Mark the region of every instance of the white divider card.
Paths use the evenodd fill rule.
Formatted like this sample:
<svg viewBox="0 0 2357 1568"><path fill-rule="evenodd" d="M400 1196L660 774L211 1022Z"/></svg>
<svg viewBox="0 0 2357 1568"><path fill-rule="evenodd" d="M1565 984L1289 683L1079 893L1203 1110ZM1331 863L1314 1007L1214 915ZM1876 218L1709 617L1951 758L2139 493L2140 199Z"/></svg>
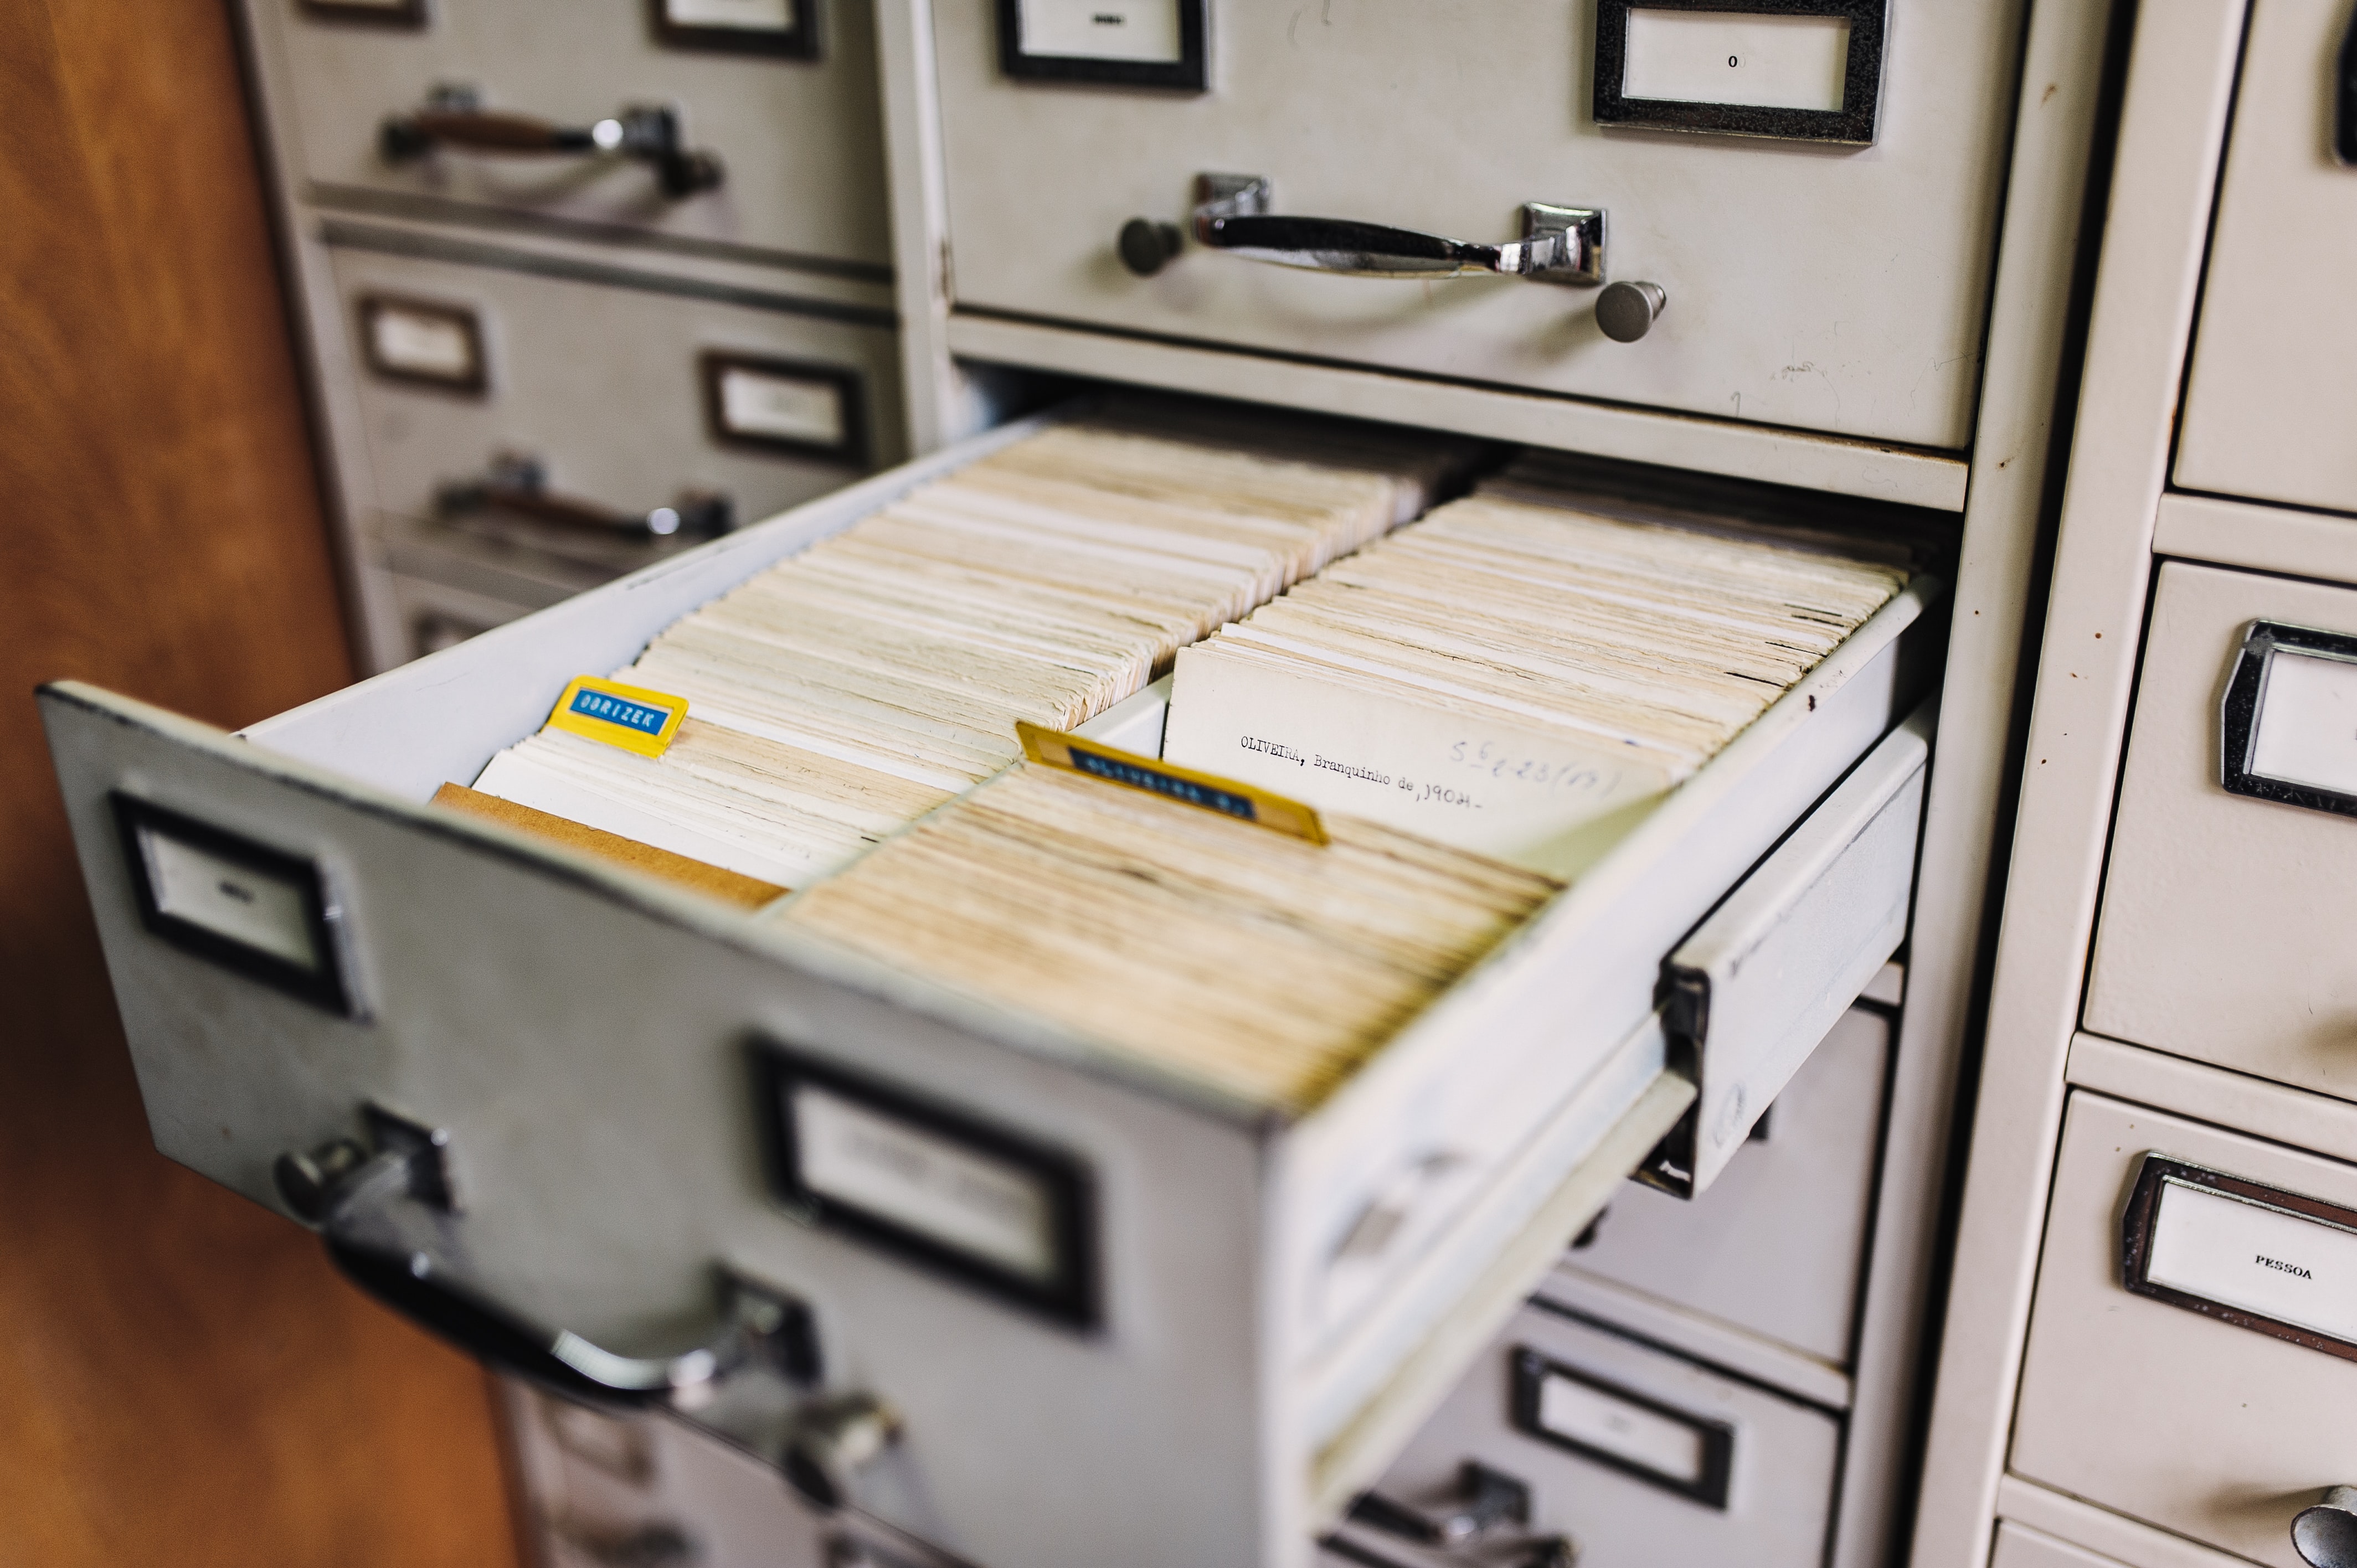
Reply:
<svg viewBox="0 0 2357 1568"><path fill-rule="evenodd" d="M1088 1183L1078 1163L1060 1154L774 1045L759 1051L774 1187L796 1214L1075 1324L1093 1320Z"/></svg>
<svg viewBox="0 0 2357 1568"><path fill-rule="evenodd" d="M144 924L152 933L188 951L340 1014L354 1012L333 929L340 918L317 864L119 792L113 798L115 817Z"/></svg>
<svg viewBox="0 0 2357 1568"><path fill-rule="evenodd" d="M1623 91L1630 98L1837 112L1843 107L1851 25L1846 17L1685 10L1632 9L1629 15Z"/></svg>
<svg viewBox="0 0 2357 1568"><path fill-rule="evenodd" d="M2357 1214L2335 1205L2147 1154L2129 1204L2125 1238L2127 1288L2247 1327L2357 1360Z"/></svg>
<svg viewBox="0 0 2357 1568"><path fill-rule="evenodd" d="M2259 620L2251 625L2237 653L2222 714L2222 783L2229 792L2357 816L2357 636Z"/></svg>

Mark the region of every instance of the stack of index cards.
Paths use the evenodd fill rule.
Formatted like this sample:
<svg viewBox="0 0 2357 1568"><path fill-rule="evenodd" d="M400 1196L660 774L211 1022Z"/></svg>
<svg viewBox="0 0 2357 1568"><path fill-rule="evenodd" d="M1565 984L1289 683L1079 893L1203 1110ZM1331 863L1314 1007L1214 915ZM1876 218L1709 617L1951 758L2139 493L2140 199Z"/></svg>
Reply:
<svg viewBox="0 0 2357 1568"><path fill-rule="evenodd" d="M687 700L690 714L661 757L645 757L554 730L531 736L496 757L475 783L477 790L781 886L804 886L905 823L1004 768L1020 754L1017 720L1069 730L1142 688L1184 647L1423 510L1473 458L1475 443L1275 415L1235 415L1141 401L1033 435L914 492L747 582L662 632L618 681Z"/></svg>
<svg viewBox="0 0 2357 1568"><path fill-rule="evenodd" d="M1768 528L1728 518L1612 505L1546 490L1523 465L1501 486L1445 506L1178 655L1163 754L1167 760L1557 875L1576 876L1907 586L1913 571L1910 549L1839 533Z"/></svg>

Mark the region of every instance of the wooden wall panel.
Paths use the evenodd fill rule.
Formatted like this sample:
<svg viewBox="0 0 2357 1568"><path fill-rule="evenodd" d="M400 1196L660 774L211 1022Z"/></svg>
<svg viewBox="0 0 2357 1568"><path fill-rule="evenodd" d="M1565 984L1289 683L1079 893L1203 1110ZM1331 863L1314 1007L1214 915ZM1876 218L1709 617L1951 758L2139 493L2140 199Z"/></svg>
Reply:
<svg viewBox="0 0 2357 1568"><path fill-rule="evenodd" d="M0 92L10 131L0 142L0 1565L507 1565L517 1558L486 1384L476 1367L375 1307L333 1276L312 1237L164 1160L151 1149L29 695L39 680L83 677L227 725L248 722L346 682L351 676L225 6L221 0L8 0L0 5Z"/></svg>

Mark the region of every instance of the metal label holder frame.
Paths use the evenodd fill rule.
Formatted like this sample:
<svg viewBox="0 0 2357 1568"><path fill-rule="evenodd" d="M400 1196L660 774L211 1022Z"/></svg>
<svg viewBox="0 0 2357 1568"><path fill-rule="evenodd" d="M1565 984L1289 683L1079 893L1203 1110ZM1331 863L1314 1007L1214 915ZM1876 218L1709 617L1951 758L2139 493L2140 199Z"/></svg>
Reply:
<svg viewBox="0 0 2357 1568"><path fill-rule="evenodd" d="M1513 1425L1523 1434L1695 1502L1723 1512L1728 1507L1736 1433L1733 1425L1695 1414L1587 1371L1554 1359L1528 1347L1519 1347L1512 1353L1512 1384L1510 1408ZM1615 1452L1580 1441L1548 1427L1541 1421L1541 1397L1545 1380L1558 1377L1695 1431L1701 1442L1701 1473L1691 1482Z"/></svg>
<svg viewBox="0 0 2357 1568"><path fill-rule="evenodd" d="M350 977L343 940L343 911L330 894L326 873L316 860L276 849L119 790L109 795L142 924L151 934L189 953L314 1004L333 1015L358 1021L366 1016ZM269 878L296 886L301 893L308 936L319 963L315 970L302 966L163 909L144 842L148 834L166 837Z"/></svg>
<svg viewBox="0 0 2357 1568"><path fill-rule="evenodd" d="M362 359L371 373L381 380L469 397L481 397L490 390L486 338L479 312L471 306L371 290L355 299ZM460 331L468 342L469 371L462 376L446 375L389 364L379 354L375 326L378 317L390 311L448 322Z"/></svg>
<svg viewBox="0 0 2357 1568"><path fill-rule="evenodd" d="M772 1195L796 1219L832 1230L1077 1329L1095 1329L1102 1322L1095 1239L1095 1195L1087 1170L1076 1158L860 1074L824 1063L771 1038L757 1036L751 1041L759 1122ZM1042 1283L879 1214L813 1189L802 1178L800 1150L790 1112L791 1093L803 1083L854 1102L883 1118L995 1162L1015 1166L1038 1183L1050 1208L1054 1277Z"/></svg>
<svg viewBox="0 0 2357 1568"><path fill-rule="evenodd" d="M1157 88L1200 93L1208 90L1209 0L1168 0L1178 8L1180 58L1175 61L1126 60L1031 54L1024 50L1021 38L1021 0L996 0L1000 65L1003 74L1016 80Z"/></svg>
<svg viewBox="0 0 2357 1568"><path fill-rule="evenodd" d="M2278 779L2252 771L2251 764L2274 657L2279 650L2357 664L2357 636L2258 619L2247 626L2221 705L2220 782L2232 794L2357 818L2357 797L2311 785Z"/></svg>
<svg viewBox="0 0 2357 1568"><path fill-rule="evenodd" d="M783 28L746 27L673 21L671 0L648 0L650 23L656 42L664 47L717 52L778 57L814 61L822 56L819 0L787 0L791 21Z"/></svg>
<svg viewBox="0 0 2357 1568"><path fill-rule="evenodd" d="M698 355L697 369L708 437L720 446L825 461L862 469L870 466L871 456L863 377L850 367L726 349L705 349ZM722 382L731 370L829 386L835 394L841 413L843 437L833 444L792 437L732 429L726 421Z"/></svg>
<svg viewBox="0 0 2357 1568"><path fill-rule="evenodd" d="M2210 1192L2339 1230L2357 1232L2357 1211L2147 1151L2143 1155L2122 1216L2121 1282L2127 1291L2228 1324L2348 1360L2357 1361L2357 1344L2150 1281L2147 1277L2163 1188L2171 1184Z"/></svg>
<svg viewBox="0 0 2357 1568"><path fill-rule="evenodd" d="M1887 29L1888 0L1597 0L1592 115L1599 125L1863 145L1876 141ZM1624 91L1630 13L1635 9L1687 11L1740 16L1813 16L1846 20L1850 27L1843 106L1837 112L1626 97Z"/></svg>

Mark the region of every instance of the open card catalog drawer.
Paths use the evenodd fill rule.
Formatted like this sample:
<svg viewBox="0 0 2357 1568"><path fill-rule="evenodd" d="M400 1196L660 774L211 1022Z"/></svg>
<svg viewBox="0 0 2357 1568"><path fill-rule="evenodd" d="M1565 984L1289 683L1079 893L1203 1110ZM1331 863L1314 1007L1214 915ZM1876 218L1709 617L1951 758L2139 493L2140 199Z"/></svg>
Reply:
<svg viewBox="0 0 2357 1568"><path fill-rule="evenodd" d="M667 1405L780 1464L798 1485L981 1563L1298 1563L1313 1530L1380 1472L1590 1216L1686 1114L1718 1035L1774 1041L1792 1033L1744 1006L1807 1009L1882 961L1900 929L1853 911L1903 909L1912 857L1870 833L1924 761L1920 733L1900 729L1927 582L1901 589L1591 865L1309 1103L1285 1104L1110 1046L1087 1032L586 854L427 802L538 726L574 676L618 668L691 609L897 499L1044 428L1035 421L913 464L232 736L78 683L46 688L43 711L153 1127L163 1151L259 1201L322 1219L332 1253L363 1285L478 1352L574 1394ZM1777 953L1808 950L1813 984L1727 986L1699 1043L1666 1036L1656 998L1663 959L1736 887L1748 929L1779 928ZM1088 727L1151 755L1157 695L1149 690ZM1837 821L1873 854L1873 888L1833 873L1842 846L1807 825Z"/></svg>

